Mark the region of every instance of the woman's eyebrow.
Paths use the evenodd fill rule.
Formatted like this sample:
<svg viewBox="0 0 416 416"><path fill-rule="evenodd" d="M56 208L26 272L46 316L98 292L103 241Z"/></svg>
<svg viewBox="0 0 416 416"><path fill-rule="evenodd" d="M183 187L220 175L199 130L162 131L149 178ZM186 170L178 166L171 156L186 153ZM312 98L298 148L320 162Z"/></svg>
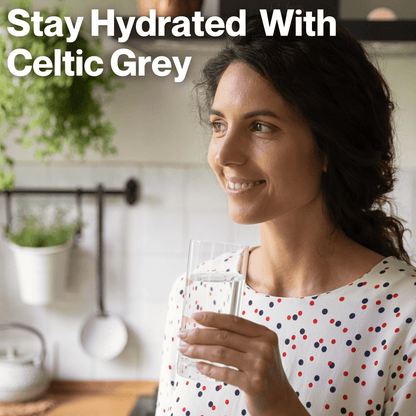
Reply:
<svg viewBox="0 0 416 416"><path fill-rule="evenodd" d="M243 118L247 119L258 116L266 116L273 117L277 119L280 119L277 115L269 110L263 109L259 110L258 110L247 113L243 115ZM225 116L219 111L212 109L209 111L210 115L216 115L221 117Z"/></svg>

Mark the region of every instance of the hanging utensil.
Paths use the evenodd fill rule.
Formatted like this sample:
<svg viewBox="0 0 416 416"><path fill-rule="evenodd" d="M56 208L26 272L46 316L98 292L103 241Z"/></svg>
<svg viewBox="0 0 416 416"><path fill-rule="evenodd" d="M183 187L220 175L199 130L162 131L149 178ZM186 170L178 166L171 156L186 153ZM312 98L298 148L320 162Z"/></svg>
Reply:
<svg viewBox="0 0 416 416"><path fill-rule="evenodd" d="M99 185L97 194L98 206L98 229L97 286L98 314L89 318L84 325L81 334L81 342L83 347L90 355L103 360L110 360L118 356L124 349L127 343L128 335L126 326L121 318L113 314L108 314L104 307L103 292L104 292L103 271L103 199L104 195L103 186Z"/></svg>

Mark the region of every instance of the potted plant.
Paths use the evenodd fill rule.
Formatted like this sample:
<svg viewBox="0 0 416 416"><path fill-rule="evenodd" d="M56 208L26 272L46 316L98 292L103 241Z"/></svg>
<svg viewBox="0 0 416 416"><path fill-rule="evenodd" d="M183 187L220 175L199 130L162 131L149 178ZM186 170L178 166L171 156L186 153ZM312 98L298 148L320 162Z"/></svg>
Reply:
<svg viewBox="0 0 416 416"><path fill-rule="evenodd" d="M85 71L80 75L70 76L64 71L59 75L38 76L32 70L28 75L20 77L13 76L7 67L7 58L12 50L24 49L30 52L33 59L39 56L45 56L53 61L55 51L59 49L62 57L67 50L75 57L81 49L84 61L92 56L100 56L102 49L100 40L91 37L81 31L75 42L69 43L65 40L70 35L67 26L63 25L63 36L37 36L34 31L33 23L30 18L24 19L31 27L30 33L22 37L11 36L6 29L10 26L8 15L10 10L19 8L28 11L31 17L33 14L31 0L10 0L7 7L0 8L0 191L14 188L14 162L7 149L7 145L14 136L16 142L26 148L34 145L36 160L45 161L49 156L59 153L70 155L75 153L83 155L90 147L104 155L113 154L117 151L111 142L115 127L104 116L103 105L109 93L122 85L112 71L104 71L100 76L88 76ZM42 34L45 20L50 16L56 16L62 19L69 14L69 7L61 2L51 11L44 9L39 11L43 20L41 24ZM15 64L19 71L29 64L22 55L18 55ZM93 61L92 70L97 70Z"/></svg>
<svg viewBox="0 0 416 416"><path fill-rule="evenodd" d="M35 216L28 216L24 218L22 227L16 232L6 231L6 236L9 241L9 245L14 254L21 298L23 302L34 305L46 305L57 299L64 288L69 269L71 251L75 234L81 225L77 222L65 223L63 219L64 215L62 211L57 211L55 219L51 225L47 226Z"/></svg>

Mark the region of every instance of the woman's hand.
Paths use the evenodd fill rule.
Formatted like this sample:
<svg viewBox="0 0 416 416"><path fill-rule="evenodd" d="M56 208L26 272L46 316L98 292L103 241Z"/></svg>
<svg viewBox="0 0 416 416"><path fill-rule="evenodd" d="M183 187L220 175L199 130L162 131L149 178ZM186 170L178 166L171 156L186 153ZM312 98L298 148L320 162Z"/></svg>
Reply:
<svg viewBox="0 0 416 416"><path fill-rule="evenodd" d="M197 364L197 368L201 373L218 381L222 381L240 388L245 392L247 409L252 416L260 415L264 416L269 415L308 415L290 385L282 366L279 352L277 335L266 327L236 316L211 312L199 312L191 316L195 321L207 328L199 328L180 332L178 336L187 343L178 349L183 355L191 358L205 360L234 367L239 370L234 370L227 367L221 367L201 362Z"/></svg>

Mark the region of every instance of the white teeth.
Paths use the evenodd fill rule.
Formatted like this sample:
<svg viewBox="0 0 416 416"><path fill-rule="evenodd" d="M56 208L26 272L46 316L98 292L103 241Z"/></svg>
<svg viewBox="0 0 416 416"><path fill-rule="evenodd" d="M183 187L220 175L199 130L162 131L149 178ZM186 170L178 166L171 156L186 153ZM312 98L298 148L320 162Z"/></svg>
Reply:
<svg viewBox="0 0 416 416"><path fill-rule="evenodd" d="M242 189L251 188L261 183L261 181L257 181L257 182L246 183L242 183L228 182L228 187L231 189Z"/></svg>

